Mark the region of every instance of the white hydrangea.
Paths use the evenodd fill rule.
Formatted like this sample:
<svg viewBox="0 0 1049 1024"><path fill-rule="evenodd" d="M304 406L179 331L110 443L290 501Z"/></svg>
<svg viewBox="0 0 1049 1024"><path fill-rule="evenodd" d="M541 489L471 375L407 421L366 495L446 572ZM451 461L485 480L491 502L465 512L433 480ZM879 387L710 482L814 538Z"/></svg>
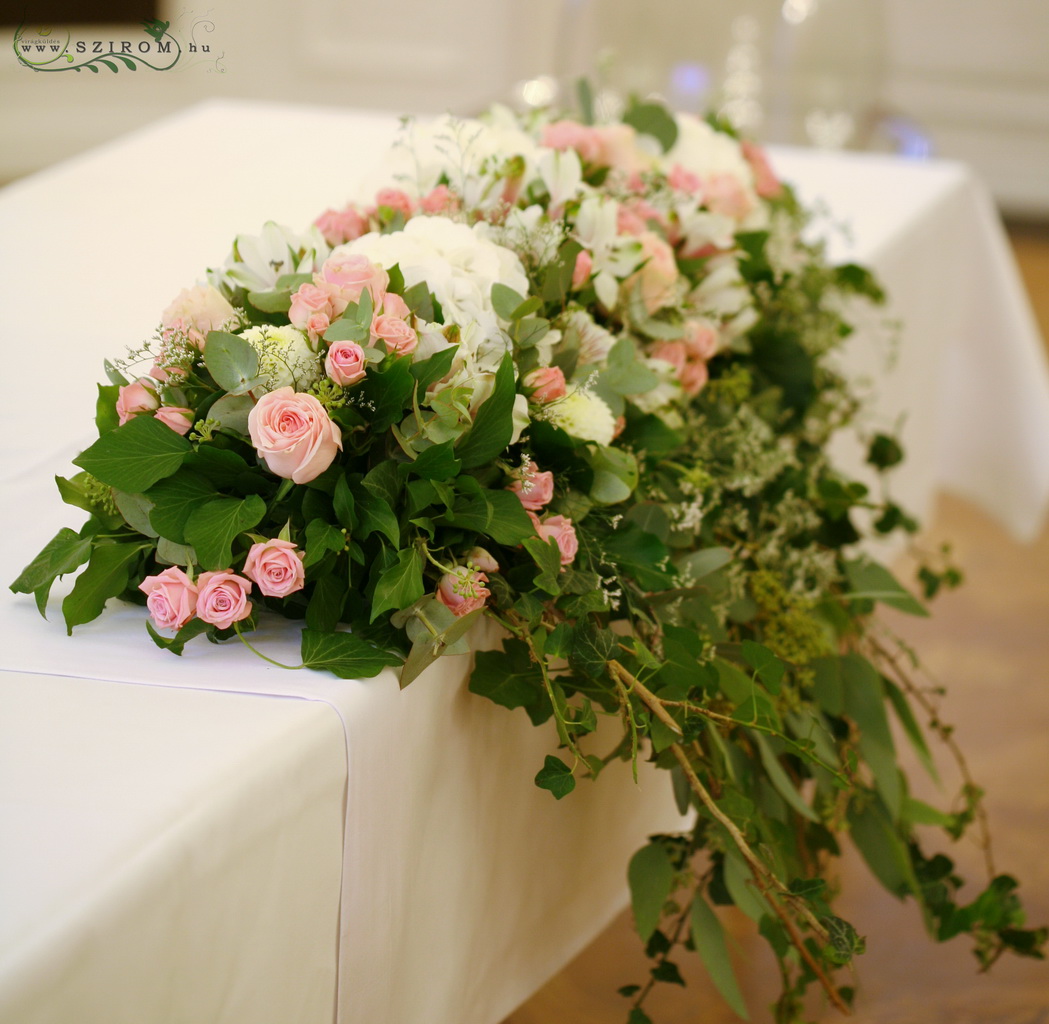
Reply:
<svg viewBox="0 0 1049 1024"><path fill-rule="evenodd" d="M615 418L610 408L600 397L585 389L571 388L564 397L544 407L542 414L545 419L578 440L591 441L606 446L611 445L615 432Z"/></svg>
<svg viewBox="0 0 1049 1024"><path fill-rule="evenodd" d="M509 350L509 340L501 329L491 301L492 286L499 282L526 296L528 289L528 280L517 254L485 237L483 233L444 217L412 217L401 231L386 234L370 233L335 249L336 253L360 253L386 269L399 264L407 288L424 281L442 307L445 323L454 323L463 328L475 323L480 329L472 334L476 344L486 341L500 346L500 354Z"/></svg>
<svg viewBox="0 0 1049 1024"><path fill-rule="evenodd" d="M305 391L323 376L321 357L311 348L307 335L293 326L276 326L265 325L250 328L239 335L255 349L259 359L259 375L265 379L261 387L254 389L256 393L276 390L282 387L291 386L297 391Z"/></svg>

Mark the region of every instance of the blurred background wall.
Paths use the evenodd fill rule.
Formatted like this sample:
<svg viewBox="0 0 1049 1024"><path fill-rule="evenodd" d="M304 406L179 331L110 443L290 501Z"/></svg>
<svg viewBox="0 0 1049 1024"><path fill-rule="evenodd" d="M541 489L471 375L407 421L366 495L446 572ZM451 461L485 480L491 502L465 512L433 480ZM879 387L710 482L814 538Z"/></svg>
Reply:
<svg viewBox="0 0 1049 1024"><path fill-rule="evenodd" d="M930 154L968 161L986 178L1007 215L1049 220L1049 2L1042 0L668 0L385 0L380 4L341 0L306 0L271 6L241 0L187 0L3 0L0 11L0 182L31 172L181 108L217 96L373 108L396 112L476 112L494 101L540 104L583 72L596 82L608 104L627 91L657 92L679 108L725 110L750 133L766 141L895 151L917 158ZM174 67L162 72L109 59L117 72L100 63L105 54L152 45L144 24L164 23L183 51ZM323 156L323 140L244 139L262 152L280 145L283 158L314 159ZM188 138L184 148L159 159L207 160ZM97 57L94 68L67 66ZM71 49L63 68L57 45ZM18 57L43 63L34 71ZM289 155L282 143L298 143Z"/></svg>

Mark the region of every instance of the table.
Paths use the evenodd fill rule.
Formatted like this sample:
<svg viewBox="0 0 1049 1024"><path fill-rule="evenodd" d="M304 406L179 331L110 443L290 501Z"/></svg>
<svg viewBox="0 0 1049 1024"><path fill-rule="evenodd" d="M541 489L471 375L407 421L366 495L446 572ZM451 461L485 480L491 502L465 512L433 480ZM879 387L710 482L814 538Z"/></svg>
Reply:
<svg viewBox="0 0 1049 1024"><path fill-rule="evenodd" d="M678 824L668 795L643 774L640 789L587 783L560 804L531 784L553 736L464 691L465 659L444 659L402 694L391 672L363 683L276 669L242 649L191 644L179 660L148 643L139 609L115 606L69 641L25 599L4 591L0 622L4 651L0 682L0 1023L99 1019L111 1024L154 1021L496 1023L591 939L626 901L625 863L647 833ZM9 581L59 527L80 521L57 500L49 478L92 440L93 387L103 360L151 333L160 309L226 253L234 233L256 231L267 218L302 227L327 205L341 205L397 129L393 119L371 114L269 104L207 103L10 187L0 195L0 304L9 381L19 382L3 403L3 578ZM985 192L960 165L776 151L776 166L854 225L851 244L838 237L834 252L873 263L895 295L891 315L903 318L902 353L874 420L893 421L899 409L914 410L904 429L912 463L900 481L906 504L920 512L940 485L982 501L1021 535L1038 529L1049 495L1049 381L1034 328ZM278 623L264 630L267 654L297 664L289 632ZM864 372L882 372L875 359L862 351L849 357Z"/></svg>

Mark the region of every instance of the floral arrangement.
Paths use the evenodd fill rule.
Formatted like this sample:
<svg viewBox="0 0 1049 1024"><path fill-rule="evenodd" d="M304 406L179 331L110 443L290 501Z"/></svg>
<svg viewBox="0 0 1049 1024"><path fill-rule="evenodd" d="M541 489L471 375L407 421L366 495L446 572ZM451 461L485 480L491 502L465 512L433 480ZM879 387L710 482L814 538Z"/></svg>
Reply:
<svg viewBox="0 0 1049 1024"><path fill-rule="evenodd" d="M478 122L447 118L407 128L374 202L326 210L304 234L269 222L258 236L239 235L227 260L167 306L155 338L112 365L98 394L98 440L74 460L83 472L58 482L63 499L91 514L82 530L62 529L12 586L45 606L54 579L85 566L61 607L69 630L97 616L111 597L145 603L152 640L177 655L194 636L246 639L263 608L302 622L302 664L358 679L397 665L405 686L438 657L469 650L469 628L484 615L502 626L502 649L476 653L469 689L554 728L561 755L548 755L534 781L559 799L615 759L647 759L666 771L689 828L651 838L628 865L636 927L654 965L645 984L625 987L631 1024L649 1021L642 1003L655 982L682 982L673 955L695 949L733 1010L746 1016L715 907L733 904L754 920L780 961L783 985L775 1019L797 1020L810 983L844 1011L852 998L835 974L863 950L863 938L832 910L833 862L847 833L886 889L917 902L934 939L969 933L985 967L1006 950L1040 956L1046 931L1025 929L1013 878L990 871L985 889L967 904L949 858L925 853L915 829L934 824L952 838L984 824L971 778L949 814L913 798L897 762L892 720L933 772L920 715L946 739L928 692L916 683L906 653L871 615L877 603L924 615L923 604L863 550L859 523L873 535L918 528L900 508L837 472L825 454L831 434L852 422L858 402L825 357L848 335L847 304L881 299L876 282L860 266L833 266L802 235L808 219L757 148L718 125L643 102L612 124L495 110ZM891 436L869 436L869 465L884 472L903 457ZM590 742L602 716L619 721L622 740L602 754ZM925 597L958 579L953 569L922 568Z"/></svg>

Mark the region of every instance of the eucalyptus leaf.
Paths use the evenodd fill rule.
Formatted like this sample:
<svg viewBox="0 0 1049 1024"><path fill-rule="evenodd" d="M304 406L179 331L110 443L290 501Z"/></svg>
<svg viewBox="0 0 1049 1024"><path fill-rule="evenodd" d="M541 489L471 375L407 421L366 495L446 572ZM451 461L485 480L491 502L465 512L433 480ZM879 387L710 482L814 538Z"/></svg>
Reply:
<svg viewBox="0 0 1049 1024"><path fill-rule="evenodd" d="M210 331L207 336L204 349L204 361L208 371L221 389L232 395L241 395L260 384L258 355L253 347L243 339L224 331Z"/></svg>
<svg viewBox="0 0 1049 1024"><path fill-rule="evenodd" d="M631 901L636 928L642 941L646 943L655 930L662 915L664 906L672 891L675 872L664 846L659 843L650 843L637 851L630 860L627 873L631 896Z"/></svg>
<svg viewBox="0 0 1049 1024"><path fill-rule="evenodd" d="M720 921L701 893L697 892L693 898L690 914L690 922L692 941L715 985L722 996L736 1014L745 1020L750 1018L729 955L724 931Z"/></svg>

